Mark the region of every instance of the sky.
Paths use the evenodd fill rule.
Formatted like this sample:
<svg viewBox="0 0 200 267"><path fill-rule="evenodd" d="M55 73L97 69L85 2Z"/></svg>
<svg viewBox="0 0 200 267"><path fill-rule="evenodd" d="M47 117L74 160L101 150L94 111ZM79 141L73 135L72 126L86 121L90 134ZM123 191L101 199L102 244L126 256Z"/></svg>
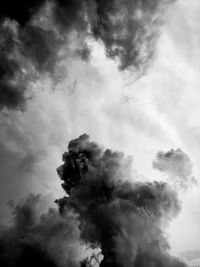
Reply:
<svg viewBox="0 0 200 267"><path fill-rule="evenodd" d="M168 225L166 231L171 248L171 253L187 262L191 266L200 265L200 183L199 179L200 173L199 163L200 157L199 141L200 135L199 117L200 113L200 52L199 48L200 38L200 25L199 20L200 4L199 0L178 0L167 7L163 15L163 24L159 29L159 33L154 49L154 55L148 59L148 63L145 69L136 74L126 66L119 70L120 58L113 59L105 53L106 40L95 39L90 36L86 38L87 46L91 49L89 59L84 60L79 56L75 56L75 48L84 42L80 36L73 32L69 33L69 40L63 39L55 58L51 58L43 66L36 65L32 55L22 57L16 52L18 58L26 77L22 79L24 84L31 74L27 92L28 96L25 106L18 108L0 103L0 186L1 190L0 199L0 219L2 224L8 224L11 219L11 211L8 202L12 200L16 203L30 193L50 195L49 206L55 206L54 199L65 195L56 170L62 163L62 155L66 150L68 142L84 133L89 134L90 138L104 147L123 152L133 158L134 172L143 179L151 181L158 180L168 181L178 191L181 204L181 211ZM181 177L180 173L175 173L173 168L169 169L164 165L163 169L156 168L153 164L159 151L165 153L173 148L175 154L179 148L184 154L191 169L185 179L190 179L186 187L176 183L174 176ZM42 21L46 28L45 19L48 14L48 5L37 13L32 23L36 24ZM17 25L9 19L7 24L15 33ZM55 66L53 74L45 70L50 68L52 59ZM3 95L0 89L0 98Z"/></svg>

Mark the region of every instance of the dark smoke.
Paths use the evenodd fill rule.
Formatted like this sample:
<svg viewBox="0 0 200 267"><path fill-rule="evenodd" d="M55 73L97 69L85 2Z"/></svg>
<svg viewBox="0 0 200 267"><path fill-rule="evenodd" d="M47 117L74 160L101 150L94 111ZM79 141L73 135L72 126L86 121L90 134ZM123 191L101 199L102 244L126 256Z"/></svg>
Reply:
<svg viewBox="0 0 200 267"><path fill-rule="evenodd" d="M40 6L42 2L45 2L42 0L31 0L23 1L17 0L19 1L7 0L1 0L0 5L0 19L5 19L3 18L8 17L19 22L22 26L23 25L30 20L30 18L33 14L33 13L37 11L37 10Z"/></svg>
<svg viewBox="0 0 200 267"><path fill-rule="evenodd" d="M140 183L132 179L132 182L126 180L126 175L130 168L130 158L126 158L122 153L109 150L103 150L95 143L89 141L89 136L84 134L77 139L73 140L69 143L68 150L63 156L64 164L58 168L58 174L63 181L62 185L68 196L57 201L62 215L68 209L73 209L80 217L81 238L88 244L100 247L104 258L100 264L101 267L127 267L131 266L146 267L151 266L160 267L165 266L170 267L187 266L169 255L169 245L166 239L163 231L170 220L178 213L180 208L176 193L165 183L158 182L146 183Z"/></svg>
<svg viewBox="0 0 200 267"><path fill-rule="evenodd" d="M35 81L42 73L46 73L54 74L57 60L59 60L58 53L60 48L64 47L68 49L64 54L71 53L73 57L77 56L84 60L88 60L90 55L90 48L87 43L89 37L104 43L107 56L117 60L121 70L127 70L135 74L143 74L152 58L154 53L157 38L159 34L159 27L162 22L163 14L166 8L174 0L134 0L113 0L109 1L103 0L66 0L36 1L30 0L23 4L18 1L2 1L0 4L0 109L8 108L11 109L24 110L27 99L30 98L28 87L29 88L31 82ZM73 39L75 45L71 44Z"/></svg>
<svg viewBox="0 0 200 267"><path fill-rule="evenodd" d="M81 243L80 238L79 222L76 214L69 210L67 211L61 216L55 208L46 209L48 199L39 195L29 195L26 199L22 200L18 205L13 207L13 225L8 228L1 229L0 244L0 266L5 267L33 267L38 266L45 267L62 267L66 266L73 267L78 267L85 257L89 257L92 251L91 249L87 249L85 245Z"/></svg>
<svg viewBox="0 0 200 267"><path fill-rule="evenodd" d="M15 207L13 203L9 204L13 209L13 224L10 228L1 229L0 246L0 265L4 267L17 266L23 267L28 266L47 266L54 267L55 265L52 260L48 257L46 251L40 248L40 246L34 242L30 242L31 238L28 238L39 216L39 210L37 206L39 202L40 197L38 196L30 195L26 200L22 201Z"/></svg>
<svg viewBox="0 0 200 267"><path fill-rule="evenodd" d="M181 187L186 188L192 184L196 184L197 183L196 179L192 176L193 172L193 164L189 156L184 152L180 149L171 149L170 151L166 152L161 151L157 153L156 159L153 163L153 168L157 169L162 172L164 172L168 175L170 180L172 180L176 185Z"/></svg>
<svg viewBox="0 0 200 267"><path fill-rule="evenodd" d="M61 24L64 29L72 27L81 32L86 31L86 34L92 35L96 39L102 41L105 46L106 53L108 57L115 59L119 62L119 66L120 70L127 70L141 75L146 69L154 54L157 38L159 35L159 26L163 23L162 18L164 12L169 4L175 1L173 0L133 0L84 0L58 0L58 4L55 11L56 20Z"/></svg>
<svg viewBox="0 0 200 267"><path fill-rule="evenodd" d="M13 50L15 50L14 30L9 26L9 22L5 22L0 25L0 109L5 107L12 108L16 109L17 108L23 109L25 104L25 89L26 91L25 85L26 83L24 79L22 71L15 57L11 55Z"/></svg>
<svg viewBox="0 0 200 267"><path fill-rule="evenodd" d="M24 26L23 27L15 21L8 19L4 19L0 25L0 99L0 109L7 108L11 109L24 110L27 101L31 96L30 90L28 90L31 83L36 81L42 73L53 73L56 60L56 53L61 44L59 38L56 38L54 30L44 29L32 21Z"/></svg>
<svg viewBox="0 0 200 267"><path fill-rule="evenodd" d="M8 12L8 7L6 6L2 9L4 13L1 13L2 20L0 22L0 110L5 108L19 110L24 110L26 106L26 102L33 94L30 89L31 83L35 82L44 74L51 74L53 78L57 61L59 60L58 53L63 46L70 45L71 32L75 30L75 20L72 24L72 27L63 30L60 25L56 20L57 6L47 2L39 1L36 6L31 2L31 6L26 5L21 7L14 12ZM77 41L76 48L71 49L74 54L73 57L77 56L85 60L87 60L89 56L89 49L85 43ZM66 54L69 53L69 48L66 46ZM5 15L10 15L9 18L3 16ZM39 2L44 4L39 6ZM19 19L20 14L23 16ZM25 9L23 14L23 8Z"/></svg>
<svg viewBox="0 0 200 267"><path fill-rule="evenodd" d="M64 153L63 158L64 164L58 168L58 174L63 181L62 185L67 194L64 198L56 200L59 209L52 208L47 209L49 200L39 195L30 195L16 206L11 200L9 204L13 211L13 220L12 225L6 228L2 228L0 236L0 264L4 267L46 266L51 267L134 267L186 267L186 265L169 254L169 246L164 232L168 222L174 218L181 208L175 191L170 188L166 183L158 182L138 182L132 177L131 181L131 157L125 157L123 153L104 149L94 142L90 142L88 135L84 134L78 138L69 142L68 151Z"/></svg>
<svg viewBox="0 0 200 267"><path fill-rule="evenodd" d="M92 27L93 32L96 38L100 38L104 42L107 55L112 58L118 58L121 71L127 69L140 74L146 69L153 56L157 38L158 36L158 29L162 21L162 14L168 4L174 2L169 0L164 1L156 0L114 0L109 1L103 0L95 0L95 4L96 15L93 20Z"/></svg>

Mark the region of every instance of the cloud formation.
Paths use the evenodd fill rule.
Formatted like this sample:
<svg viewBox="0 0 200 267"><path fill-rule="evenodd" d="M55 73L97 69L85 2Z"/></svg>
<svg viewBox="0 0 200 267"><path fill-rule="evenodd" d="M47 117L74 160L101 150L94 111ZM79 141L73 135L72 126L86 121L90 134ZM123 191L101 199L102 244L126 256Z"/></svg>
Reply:
<svg viewBox="0 0 200 267"><path fill-rule="evenodd" d="M17 205L10 202L10 206L13 210L13 221L11 226L2 228L0 238L0 263L6 267L36 266L65 267L63 266L76 267L80 266L103 267L133 267L152 266L161 267L185 267L186 265L179 260L169 254L169 246L164 232L167 225L179 212L180 206L176 192L165 183L161 182L138 182L133 176L131 181L131 158L126 156L121 152L113 151L109 149L105 150L96 143L91 142L88 135L84 134L69 142L68 149L63 156L63 164L58 169L58 173L63 182L62 186L67 193L65 197L57 200L58 208L48 208L49 199L41 196L31 194Z"/></svg>
<svg viewBox="0 0 200 267"><path fill-rule="evenodd" d="M167 223L179 212L180 208L176 193L165 183L160 182L144 183L135 181L131 182L126 179L130 169L131 163L131 159L125 157L123 153L110 150L104 150L95 143L90 141L88 135L85 134L70 142L68 148L68 152L64 153L63 158L64 164L58 168L58 173L63 182L62 186L69 196L56 201L58 202L61 214L68 208L72 208L76 213L80 215L81 229L81 238L92 246L98 245L102 249L103 259L100 265L101 267L122 266L147 266L148 263L154 266L187 266L168 254L169 245L166 239L163 231Z"/></svg>
<svg viewBox="0 0 200 267"><path fill-rule="evenodd" d="M9 6L9 1L1 3L2 8L0 14L0 39L0 110L4 108L22 110L25 108L26 101L30 96L30 92L31 82L35 82L42 74L49 74L56 80L55 76L57 64L61 59L59 55L64 48L64 55L68 54L73 57L77 57L88 61L91 49L88 43L89 38L103 43L107 56L118 61L120 70L127 70L132 73L141 75L146 69L153 56L160 27L165 9L173 0L152 1L147 0L143 1L137 0L138 1L123 0L117 1L89 0L63 1L60 0L56 1L31 1L19 8L14 5Z"/></svg>
<svg viewBox="0 0 200 267"><path fill-rule="evenodd" d="M193 165L191 160L187 154L180 149L171 149L170 151L166 152L161 151L157 153L155 162L154 160L153 163L153 168L154 168L162 172L165 172L174 183L181 187L186 188L190 185L193 184L197 184L196 179L192 176L193 172Z"/></svg>
<svg viewBox="0 0 200 267"><path fill-rule="evenodd" d="M126 0L122 0L118 1L114 0L110 1L95 0L95 5L96 15L92 24L92 29L95 36L103 41L105 46L107 55L112 58L117 58L119 61L120 70L124 70L128 69L139 74L145 70L153 56L159 27L162 22L162 15L168 4L172 3L174 1L151 1L147 0L143 1L138 0L134 1Z"/></svg>
<svg viewBox="0 0 200 267"><path fill-rule="evenodd" d="M6 18L1 24L0 29L1 40L0 44L0 109L6 108L11 109L24 110L27 99L31 97L31 92L28 88L32 82L37 80L39 73L41 74L44 71L50 71L52 66L51 62L55 53L55 40L51 32L45 31L41 28L33 25L29 25L23 28L16 22Z"/></svg>
<svg viewBox="0 0 200 267"><path fill-rule="evenodd" d="M48 198L40 195L34 195L30 194L27 198L23 200L17 205L13 207L13 225L7 228L2 229L0 239L0 262L1 266L6 267L10 266L15 267L36 266L60 267L69 266L73 267L80 266L80 262L86 257L92 256L93 250L88 248L80 240L79 222L76 214L71 211L67 211L61 216L56 208L51 208L47 211L47 206Z"/></svg>

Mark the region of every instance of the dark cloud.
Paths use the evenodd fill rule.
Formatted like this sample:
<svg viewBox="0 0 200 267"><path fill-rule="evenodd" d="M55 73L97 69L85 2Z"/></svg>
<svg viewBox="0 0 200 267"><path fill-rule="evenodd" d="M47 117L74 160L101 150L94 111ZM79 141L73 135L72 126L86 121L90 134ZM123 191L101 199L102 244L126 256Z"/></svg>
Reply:
<svg viewBox="0 0 200 267"><path fill-rule="evenodd" d="M29 0L25 1L21 0L16 1L8 0L1 0L0 5L0 18L2 19L6 17L8 17L17 21L21 24L23 25L29 20L31 16L40 6L43 1L44 3L44 0Z"/></svg>
<svg viewBox="0 0 200 267"><path fill-rule="evenodd" d="M33 93L30 89L31 83L36 82L39 77L44 74L51 74L53 78L55 65L59 59L57 54L60 48L68 42L71 37L68 38L69 30L66 29L65 36L61 30L61 26L57 26L57 22L53 20L53 15L45 14L45 9L51 3L46 3L45 5L40 7L34 15L25 23L20 23L10 18L6 18L0 22L0 39L1 37L0 46L0 110L7 108L10 109L21 110L25 109L27 100L32 97ZM87 60L89 56L89 50L83 40L82 42L78 43L75 48L71 48L72 52L71 53L80 58ZM69 47L65 46L66 54L69 53ZM53 12L55 15L55 6L52 6ZM41 23L41 20L46 20L46 23Z"/></svg>
<svg viewBox="0 0 200 267"><path fill-rule="evenodd" d="M0 25L0 33L1 37L0 44L0 109L7 107L12 109L19 109L17 108L23 109L26 101L25 96L25 82L23 78L23 74L21 69L17 61L15 56L12 57L12 52L15 48L14 31L5 21L4 23Z"/></svg>
<svg viewBox="0 0 200 267"><path fill-rule="evenodd" d="M57 5L55 6L55 10L54 14L56 22L57 22L62 26L62 30L65 31L71 29L76 30L81 33L81 31L87 32L88 23L86 19L86 4L84 0L57 0Z"/></svg>
<svg viewBox="0 0 200 267"><path fill-rule="evenodd" d="M162 22L163 13L169 3L173 2L173 0L152 1L148 0L143 1L139 0L132 1L128 0L113 1L97 0L70 0L44 1L28 1L20 5L18 1L15 5L9 1L3 1L0 5L0 39L0 109L6 108L24 110L27 99L28 87L31 81L35 81L37 77L46 72L53 74L56 63L59 59L58 52L61 47L65 47L65 54L70 53L72 57L78 57L84 60L88 60L91 50L87 43L89 37L103 42L108 57L115 59L119 62L119 66L121 70L128 70L132 73L142 74L147 67L153 56L158 35L159 27Z"/></svg>
<svg viewBox="0 0 200 267"><path fill-rule="evenodd" d="M162 22L162 15L167 5L173 2L169 0L165 1L137 0L133 1L129 0L120 0L118 1L114 0L110 1L102 0L95 0L95 8L96 13L93 17L92 30L96 38L100 38L105 44L106 52L109 57L118 59L121 71L127 69L140 74L144 71L148 65L150 60L153 56L160 25Z"/></svg>
<svg viewBox="0 0 200 267"><path fill-rule="evenodd" d="M131 174L131 157L125 157L123 153L104 149L94 142L90 142L88 135L84 134L78 138L69 142L68 151L64 153L63 158L64 164L58 168L58 173L63 182L63 187L67 194L64 198L57 200L58 208L49 208L52 198L31 194L16 205L12 200L8 204L12 210L13 220L10 226L2 227L0 234L0 264L4 267L43 266L54 267L99 267L130 267L145 267L149 266L160 267L185 267L185 264L169 254L169 245L164 233L167 223L176 216L180 209L180 205L175 191L170 188L166 183L156 182L137 182L132 176L132 182L127 180Z"/></svg>
<svg viewBox="0 0 200 267"><path fill-rule="evenodd" d="M44 70L51 70L52 67L53 69L53 61L57 60L56 59L55 57L56 41L57 41L53 33L53 32L45 30L37 26L28 25L28 26L23 29L23 31L20 31L19 36L20 40L23 45L23 47L21 47L21 52L25 57L30 59L34 64L37 70L41 71Z"/></svg>
<svg viewBox="0 0 200 267"><path fill-rule="evenodd" d="M25 196L30 193L42 193L46 194L50 193L54 194L54 198L58 197L62 192L58 180L55 181L57 162L59 155L58 149L62 149L65 132L57 129L61 129L57 113L52 112L52 107L50 108L50 112L43 107L43 102L40 106L36 99L36 105L33 106L35 101L32 101L30 109L26 112L22 114L17 112L9 111L5 111L8 115L1 118L0 123L0 174L1 180L0 209L0 223L6 224L11 217L10 210L7 208L6 203L9 199L13 199L17 203L20 198ZM48 183L48 187L44 185Z"/></svg>
<svg viewBox="0 0 200 267"><path fill-rule="evenodd" d="M71 210L67 211L61 216L56 209L50 208L47 212L47 204L49 201L48 197L37 195L33 195L31 194L25 199L21 201L18 205L13 207L13 224L9 227L1 230L0 241L0 263L2 267L11 267L40 266L44 267L46 266L50 267L63 266L78 267L85 256L90 255L92 250L88 250L85 245L81 244L80 239L79 223L75 214Z"/></svg>
<svg viewBox="0 0 200 267"><path fill-rule="evenodd" d="M77 139L73 140L69 143L68 150L63 156L64 164L58 168L58 173L63 182L62 186L69 196L57 201L58 202L61 214L71 207L80 217L81 237L84 241L92 246L99 245L102 251L103 257L100 267L123 266L160 266L187 266L168 254L168 243L163 232L163 226L174 217L178 213L180 208L176 193L167 184L159 182L146 183L132 182L126 180L127 169L130 169L131 162L130 158L126 158L121 152L114 152L110 150L104 150L95 143L90 141L88 136L84 134Z"/></svg>
<svg viewBox="0 0 200 267"><path fill-rule="evenodd" d="M187 154L180 149L171 149L170 151L166 152L161 151L157 153L156 159L153 163L153 168L154 168L162 172L165 172L169 177L172 180L178 185L185 188L194 183L196 184L196 179L192 176L193 172L193 165L191 160Z"/></svg>
<svg viewBox="0 0 200 267"><path fill-rule="evenodd" d="M49 73L53 73L55 64L57 59L56 55L61 43L60 37L57 37L53 29L43 29L42 25L39 25L38 19L36 18L22 27L18 22L8 19L3 20L0 26L0 37L1 35L0 47L0 109L6 108L11 109L24 110L27 101L32 95L32 91L28 89L33 81L34 83L42 74Z"/></svg>
<svg viewBox="0 0 200 267"><path fill-rule="evenodd" d="M168 0L156 1L147 0L143 1L139 0L132 1L128 0L113 0L109 1L103 0L87 0L83 1L79 0L73 1L64 1L59 0L55 13L56 20L66 29L72 27L78 31L85 32L96 39L102 41L105 46L106 53L108 57L115 59L119 62L119 66L121 70L127 70L141 75L146 69L154 54L157 38L159 35L159 27L162 23L163 14L168 5L175 0Z"/></svg>
<svg viewBox="0 0 200 267"><path fill-rule="evenodd" d="M0 197L0 223L5 223L11 215L10 210L6 207L6 203L8 199L12 198L14 200L18 199L28 192L33 191L30 187L32 181L31 177L33 170L34 165L38 159L38 155L32 151L31 152L27 146L27 151L23 151L21 146L19 150L17 147L14 147L13 141L7 134L7 140L1 137L0 146L0 158L1 166L0 170L1 184L2 191ZM6 126L1 124L1 128ZM23 142L26 143L26 141Z"/></svg>

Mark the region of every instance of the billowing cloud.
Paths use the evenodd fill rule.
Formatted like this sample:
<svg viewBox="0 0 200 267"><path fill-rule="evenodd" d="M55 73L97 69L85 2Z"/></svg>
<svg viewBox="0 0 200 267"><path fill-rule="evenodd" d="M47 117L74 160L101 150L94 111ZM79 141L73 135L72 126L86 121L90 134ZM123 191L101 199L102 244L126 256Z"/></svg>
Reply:
<svg viewBox="0 0 200 267"><path fill-rule="evenodd" d="M138 182L133 176L132 183L129 179L131 175L131 158L126 156L121 152L113 151L109 149L105 150L96 143L89 140L89 136L85 134L69 142L68 151L64 153L63 158L64 164L58 168L58 173L63 182L62 186L67 193L65 197L57 200L58 208L48 208L50 198L31 194L16 205L12 201L8 203L13 210L13 218L12 225L1 229L0 240L0 263L4 266L39 266L62 267L66 266L73 267L97 266L106 267L116 266L123 267L136 266L140 267L148 265L170 267L187 266L179 260L169 254L169 246L164 232L168 222L172 220L180 210L180 206L176 192L163 182Z"/></svg>
<svg viewBox="0 0 200 267"><path fill-rule="evenodd" d="M0 241L0 260L1 266L7 267L8 266L17 266L21 267L30 266L44 266L53 267L72 266L70 267L80 266L80 263L85 257L90 256L96 252L94 251L81 242L80 237L79 223L77 215L71 211L67 211L61 216L55 208L51 208L47 211L47 203L49 203L48 197L37 195L33 195L31 194L17 205L13 207L13 224L9 227L1 230Z"/></svg>
<svg viewBox="0 0 200 267"><path fill-rule="evenodd" d="M28 20L23 22L14 20L12 17L2 19L0 23L0 37L1 35L0 47L0 109L9 108L7 109L23 110L25 109L27 100L31 98L34 94L32 88L32 84L37 82L42 76L47 76L52 75L52 81L56 83L56 72L57 62L62 59L59 55L61 48L64 49L65 57L77 57L87 60L88 56L87 45L83 42L82 37L72 33L76 29L74 28L67 29L63 32L55 17L56 4L48 2L39 7L36 13L32 13ZM73 46L74 41L76 44Z"/></svg>
<svg viewBox="0 0 200 267"><path fill-rule="evenodd" d="M23 3L24 4L19 6L19 3L15 2L14 2L11 0L2 0L0 4L0 18L3 19L6 17L9 17L17 21L22 25L24 25L28 20L29 22L30 17L40 6L43 1L44 0L30 0Z"/></svg>
<svg viewBox="0 0 200 267"><path fill-rule="evenodd" d="M174 2L171 0L153 1L134 1L124 0L116 1L90 0L60 1L38 1L23 5L19 10L18 5L13 12L14 5L9 6L7 2L2 4L0 27L0 109L7 108L21 110L25 108L26 100L30 98L33 92L30 89L31 83L35 82L42 74L51 75L53 80L56 80L56 70L58 62L62 59L63 54L74 57L78 57L88 61L91 47L87 44L89 39L95 40L104 44L107 56L117 60L121 70L128 70L132 73L142 74L147 67L153 56L159 31L159 27L162 22L163 13L169 3Z"/></svg>
<svg viewBox="0 0 200 267"><path fill-rule="evenodd" d="M159 26L162 22L162 14L168 4L174 1L153 1L147 0L143 1L137 0L139 1L122 0L118 1L114 0L110 1L95 0L96 15L93 22L92 27L95 36L103 41L105 45L107 55L112 58L118 58L120 69L124 70L127 69L140 74L146 69L154 53L156 38L157 40Z"/></svg>
<svg viewBox="0 0 200 267"><path fill-rule="evenodd" d="M165 172L174 183L182 187L186 188L190 185L194 183L196 184L196 180L195 179L192 175L193 175L193 165L191 160L187 154L180 149L171 149L170 151L166 152L161 151L157 153L156 159L153 163L153 168L157 169L162 172Z"/></svg>
<svg viewBox="0 0 200 267"><path fill-rule="evenodd" d="M31 97L31 90L28 90L30 84L38 78L39 73L46 71L50 71L53 65L51 63L53 55L55 55L55 41L51 32L44 31L42 28L33 25L29 25L23 28L16 22L9 19L6 19L1 23L0 28L1 39L0 44L0 107L1 109L5 108L23 110L26 104L26 100Z"/></svg>
<svg viewBox="0 0 200 267"><path fill-rule="evenodd" d="M147 264L152 264L152 266L187 266L168 254L169 245L163 232L167 223L179 213L180 207L176 193L166 183L158 182L152 182L144 183L135 181L131 182L126 178L131 166L131 159L125 157L123 153L110 150L104 150L95 143L90 141L88 135L84 134L77 139L70 141L68 148L68 152L64 153L63 158L64 164L58 168L58 173L63 182L62 186L69 196L57 201L62 215L66 209L71 208L80 215L81 229L81 238L92 246L99 245L102 251L103 257L100 267L117 266L147 266Z"/></svg>

